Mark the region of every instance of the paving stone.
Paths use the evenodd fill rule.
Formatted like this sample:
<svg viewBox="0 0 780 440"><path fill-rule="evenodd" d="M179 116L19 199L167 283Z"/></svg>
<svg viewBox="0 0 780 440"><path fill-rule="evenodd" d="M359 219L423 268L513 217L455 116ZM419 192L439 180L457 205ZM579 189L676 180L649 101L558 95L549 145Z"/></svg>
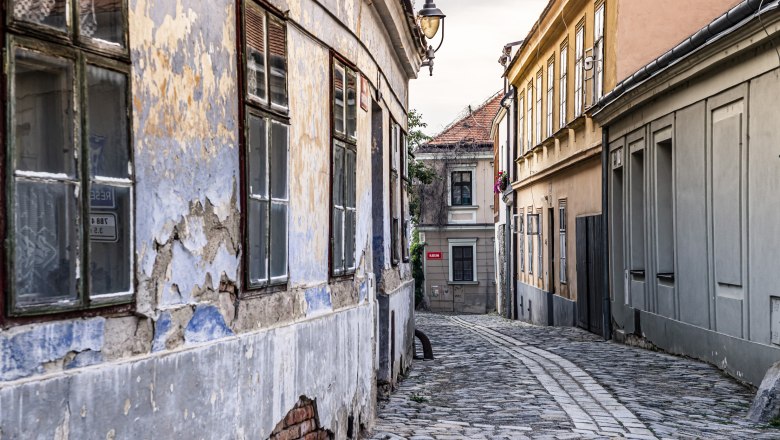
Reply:
<svg viewBox="0 0 780 440"><path fill-rule="evenodd" d="M623 438L646 439L663 438L686 439L780 439L780 431L747 420L746 415L753 396L750 389L727 377L714 367L692 360L604 341L597 336L576 328L540 327L503 319L495 315L446 316L422 313L416 315L416 325L432 340L436 361L414 361L413 368L394 394L380 403L372 439L458 440L463 439L582 439Z"/></svg>

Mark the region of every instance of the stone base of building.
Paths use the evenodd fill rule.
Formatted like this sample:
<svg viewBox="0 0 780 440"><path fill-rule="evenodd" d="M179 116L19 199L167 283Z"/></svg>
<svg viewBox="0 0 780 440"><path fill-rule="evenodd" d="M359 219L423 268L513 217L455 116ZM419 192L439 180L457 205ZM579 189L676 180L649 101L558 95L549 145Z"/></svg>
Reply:
<svg viewBox="0 0 780 440"><path fill-rule="evenodd" d="M618 306L623 317L623 328L617 328L613 333L618 342L647 347L655 347L668 353L691 357L713 364L737 379L757 387L761 382L767 371L776 362L780 361L780 348L770 346L734 337L678 321L659 315L638 310L625 306Z"/></svg>
<svg viewBox="0 0 780 440"><path fill-rule="evenodd" d="M379 294L377 303L378 311L377 329L378 339L378 361L377 382L380 388L391 389L397 384L400 375L404 373L411 365L413 358L414 328L414 279L402 284L396 289L386 294Z"/></svg>
<svg viewBox="0 0 780 440"><path fill-rule="evenodd" d="M516 297L518 308L518 319L532 324L546 326L576 326L576 302L521 282L517 282Z"/></svg>
<svg viewBox="0 0 780 440"><path fill-rule="evenodd" d="M152 432L156 438L268 438L302 401L315 403L319 430L340 439L347 438L347 433L370 427L375 412L374 302L366 302L358 306L284 327L242 334L195 346L43 376L0 383L0 424L3 438L145 438ZM406 322L400 315L397 322Z"/></svg>

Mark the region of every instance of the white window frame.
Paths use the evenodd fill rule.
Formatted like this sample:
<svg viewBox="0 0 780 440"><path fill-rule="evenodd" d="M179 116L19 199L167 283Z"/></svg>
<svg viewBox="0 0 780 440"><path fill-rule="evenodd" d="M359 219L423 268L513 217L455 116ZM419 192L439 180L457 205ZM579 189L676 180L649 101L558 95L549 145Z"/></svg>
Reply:
<svg viewBox="0 0 780 440"><path fill-rule="evenodd" d="M604 65L603 61L604 55L604 25L605 3L602 2L596 9L594 15L594 50L593 48L595 74L594 75L594 105L603 95L603 79Z"/></svg>
<svg viewBox="0 0 780 440"><path fill-rule="evenodd" d="M525 209L520 209L517 216L516 225L516 231L519 238L518 240L519 258L519 268L520 272L525 272Z"/></svg>
<svg viewBox="0 0 780 440"><path fill-rule="evenodd" d="M464 238L462 239L448 239L448 264L449 268L448 281L449 284L478 284L477 259L477 238ZM473 278L471 281L453 281L453 247L461 247L472 246Z"/></svg>
<svg viewBox="0 0 780 440"><path fill-rule="evenodd" d="M536 107L535 112L537 116L536 125L535 136L534 136L536 146L542 142L542 138L543 126L542 119L543 83L543 70L541 70L537 73L536 80Z"/></svg>
<svg viewBox="0 0 780 440"><path fill-rule="evenodd" d="M568 44L564 44L561 48L560 57L560 69L559 92L559 128L564 128L567 123L567 105L568 83Z"/></svg>
<svg viewBox="0 0 780 440"><path fill-rule="evenodd" d="M526 97L527 103L526 133L527 151L530 151L533 147L533 107L534 101L533 96L533 81L529 81L527 89L527 93Z"/></svg>
<svg viewBox="0 0 780 440"><path fill-rule="evenodd" d="M525 96L522 92L518 98L518 106L517 104L518 112L518 123L517 127L518 145L520 146L521 152L523 147L525 139L524 135L525 123ZM514 177L517 179L518 175Z"/></svg>
<svg viewBox="0 0 780 440"><path fill-rule="evenodd" d="M554 112L554 89L555 77L554 73L555 67L555 61L554 57L549 62L547 68L547 97L546 120L546 127L547 137L552 137L554 130L553 126Z"/></svg>
<svg viewBox="0 0 780 440"><path fill-rule="evenodd" d="M568 221L567 214L567 200L562 198L559 202L559 239L560 245L559 268L560 275L559 276L559 280L561 284L568 284L567 271L568 264L567 255L567 250L568 246L567 239L567 225Z"/></svg>
<svg viewBox="0 0 780 440"><path fill-rule="evenodd" d="M464 165L460 165L449 167L447 169L447 206L450 208L459 208L463 209L474 208L474 209L478 208L478 204L476 202L475 194L477 194L477 182L475 182L476 170L476 164L466 164ZM471 172L471 205L452 205L452 174L455 172Z"/></svg>
<svg viewBox="0 0 780 440"><path fill-rule="evenodd" d="M576 118L580 116L584 110L584 73L583 69L584 53L584 41L585 29L584 24L577 28L575 42L575 72L574 109L574 117Z"/></svg>

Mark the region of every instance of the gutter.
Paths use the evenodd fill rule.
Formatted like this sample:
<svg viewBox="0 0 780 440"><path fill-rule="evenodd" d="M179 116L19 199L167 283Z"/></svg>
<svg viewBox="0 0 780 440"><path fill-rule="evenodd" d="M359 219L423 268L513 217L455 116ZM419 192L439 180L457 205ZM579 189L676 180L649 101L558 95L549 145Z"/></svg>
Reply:
<svg viewBox="0 0 780 440"><path fill-rule="evenodd" d="M646 65L633 74L617 84L610 92L603 96L597 105L598 109L591 115L594 116L598 114L625 94L643 82L655 76L664 70L715 39L742 25L749 19L771 10L776 10L778 6L778 0L743 0L743 1L674 47Z"/></svg>

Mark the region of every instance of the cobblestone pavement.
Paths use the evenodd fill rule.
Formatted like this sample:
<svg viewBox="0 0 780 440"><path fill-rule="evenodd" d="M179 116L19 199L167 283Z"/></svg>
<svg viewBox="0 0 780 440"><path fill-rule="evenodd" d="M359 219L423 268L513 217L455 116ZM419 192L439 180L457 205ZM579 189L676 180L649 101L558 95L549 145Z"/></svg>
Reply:
<svg viewBox="0 0 780 440"><path fill-rule="evenodd" d="M745 419L753 394L751 390L726 376L713 366L687 359L604 341L592 334L573 328L538 327L493 316L453 316L417 314L417 325L432 341L436 361L415 361L412 370L389 399L380 402L372 439L583 439L600 438L659 439L780 439L780 430L752 424Z"/></svg>

